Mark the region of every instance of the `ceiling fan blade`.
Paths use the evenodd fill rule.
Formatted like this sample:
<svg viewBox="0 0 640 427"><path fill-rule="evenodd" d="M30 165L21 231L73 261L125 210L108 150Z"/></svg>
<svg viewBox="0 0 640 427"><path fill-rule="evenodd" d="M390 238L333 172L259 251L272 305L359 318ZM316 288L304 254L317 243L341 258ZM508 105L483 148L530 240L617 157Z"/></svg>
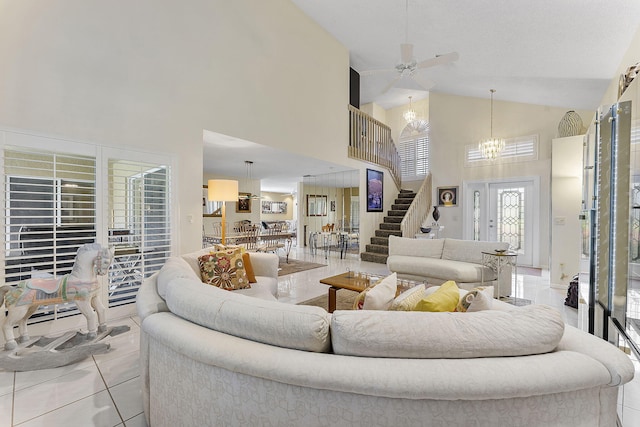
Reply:
<svg viewBox="0 0 640 427"><path fill-rule="evenodd" d="M459 54L456 52L451 52L446 54L438 55L436 57L425 60L418 63L416 67L418 69L422 69L432 67L437 65L441 65L450 63L455 61L459 59Z"/></svg>
<svg viewBox="0 0 640 427"><path fill-rule="evenodd" d="M416 73L411 77L419 86L423 88L424 91L427 91L435 86L436 84L435 82L429 79L424 78Z"/></svg>
<svg viewBox="0 0 640 427"><path fill-rule="evenodd" d="M408 90L415 91L425 91L429 90L412 77L406 76L399 79L398 83L395 83L395 87Z"/></svg>
<svg viewBox="0 0 640 427"><path fill-rule="evenodd" d="M400 78L400 76L399 76L395 78L394 78L384 89L382 92L383 94L389 91L396 83Z"/></svg>
<svg viewBox="0 0 640 427"><path fill-rule="evenodd" d="M368 76L385 73L389 73L392 72L397 73L397 71L394 67L393 69L380 69L370 70L359 72L360 76Z"/></svg>
<svg viewBox="0 0 640 427"><path fill-rule="evenodd" d="M404 43L400 45L401 49L401 62L405 64L406 64L412 61L413 57L413 44L405 43Z"/></svg>

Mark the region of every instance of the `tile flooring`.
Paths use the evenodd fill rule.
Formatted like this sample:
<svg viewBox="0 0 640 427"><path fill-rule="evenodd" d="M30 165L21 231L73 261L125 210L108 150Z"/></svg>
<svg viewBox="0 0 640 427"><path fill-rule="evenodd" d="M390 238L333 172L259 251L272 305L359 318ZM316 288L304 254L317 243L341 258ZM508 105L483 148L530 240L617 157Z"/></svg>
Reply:
<svg viewBox="0 0 640 427"><path fill-rule="evenodd" d="M75 364L55 369L16 373L0 371L0 427L65 426L147 426L143 414L138 368L139 350L139 320L136 315L110 322L111 325L129 325L130 332L110 338L112 350L107 354L97 355ZM295 304L327 293L327 287L319 283L319 279L347 271L365 271L380 275L388 273L385 265L362 262L357 255L347 255L344 260L332 252L327 258L320 250L316 256L300 249L292 248L291 258L326 264L327 266L281 277L279 281L279 301ZM566 291L550 288L548 271L540 276L518 274L516 296L552 306L561 312L566 323L575 326L578 321L577 311L564 305ZM624 427L640 426L640 364L634 360L637 372L636 380L628 384L621 393L620 403Z"/></svg>

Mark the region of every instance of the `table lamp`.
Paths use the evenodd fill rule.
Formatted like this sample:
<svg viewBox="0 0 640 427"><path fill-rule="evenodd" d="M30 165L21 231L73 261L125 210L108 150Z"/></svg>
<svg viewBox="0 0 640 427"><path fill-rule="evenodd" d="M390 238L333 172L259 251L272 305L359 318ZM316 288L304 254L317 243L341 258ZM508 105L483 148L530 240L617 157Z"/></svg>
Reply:
<svg viewBox="0 0 640 427"><path fill-rule="evenodd" d="M225 245L226 213L226 201L238 201L238 181L234 180L213 179L208 181L208 199L211 201L218 201L222 202L221 240L221 244Z"/></svg>

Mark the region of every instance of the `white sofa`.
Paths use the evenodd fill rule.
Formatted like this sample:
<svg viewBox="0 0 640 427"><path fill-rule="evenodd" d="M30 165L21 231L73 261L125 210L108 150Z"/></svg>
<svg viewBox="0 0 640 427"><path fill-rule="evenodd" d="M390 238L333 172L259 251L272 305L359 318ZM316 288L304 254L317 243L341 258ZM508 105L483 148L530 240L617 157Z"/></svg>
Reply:
<svg viewBox="0 0 640 427"><path fill-rule="evenodd" d="M446 281L451 280L455 281L459 287L468 290L480 285L484 277L484 284L488 286L494 286L494 297L509 296L512 270L508 265L502 269L500 279L491 268L482 265L482 252L495 252L495 250L507 250L510 244L503 242L495 242L460 240L448 238L444 239L417 239L394 236L389 236L389 255L387 261L387 266L391 272L396 272L399 278L421 281L425 281L430 285L439 285Z"/></svg>
<svg viewBox="0 0 640 427"><path fill-rule="evenodd" d="M615 426L618 386L633 378L633 366L627 356L610 344L564 324L556 311L543 305L468 313L435 313L371 311L337 311L331 314L319 307L285 304L226 291L198 282L188 264L173 259L171 265L143 282L136 303L141 322L140 361L146 418L150 426L223 426L248 425L298 426L393 426L416 425L451 426Z"/></svg>

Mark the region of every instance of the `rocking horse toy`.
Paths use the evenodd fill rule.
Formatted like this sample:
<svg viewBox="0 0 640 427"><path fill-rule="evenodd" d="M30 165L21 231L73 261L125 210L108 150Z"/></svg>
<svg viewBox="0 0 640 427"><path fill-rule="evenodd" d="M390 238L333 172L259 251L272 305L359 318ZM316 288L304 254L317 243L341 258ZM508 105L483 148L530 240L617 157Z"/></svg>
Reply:
<svg viewBox="0 0 640 427"><path fill-rule="evenodd" d="M0 356L0 366L12 370L41 369L65 365L99 352L103 352L109 350L109 344L95 342L109 334L114 335L113 328L107 331L104 307L99 296L100 286L96 276L106 274L114 256L113 249L103 248L98 242L82 245L78 250L71 273L57 278L34 278L23 281L15 285L7 285L0 287L0 308L4 304L7 314L2 326L5 342L5 354ZM64 303L74 301L81 313L86 317L88 334L82 335L74 331L52 340L43 337L37 340L30 340L27 328L27 321L40 305ZM17 341L12 330L17 323L20 335ZM123 328L118 333L124 332L128 327Z"/></svg>

